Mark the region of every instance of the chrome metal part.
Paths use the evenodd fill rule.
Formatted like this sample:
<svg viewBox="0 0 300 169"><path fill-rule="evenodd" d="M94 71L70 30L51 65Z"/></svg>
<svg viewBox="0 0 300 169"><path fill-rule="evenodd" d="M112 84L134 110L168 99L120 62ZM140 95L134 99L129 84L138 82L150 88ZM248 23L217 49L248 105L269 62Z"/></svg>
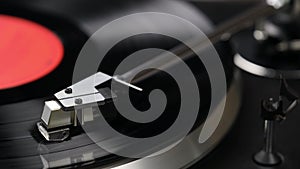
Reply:
<svg viewBox="0 0 300 169"><path fill-rule="evenodd" d="M271 78L275 78L280 79L281 75L285 77L287 79L299 79L300 77L300 70L278 70L262 66L254 63L246 59L239 54L236 54L234 57L234 62L236 66L245 71L252 74L259 76Z"/></svg>
<svg viewBox="0 0 300 169"><path fill-rule="evenodd" d="M110 80L113 80L117 82L130 87L139 91L142 91L142 89L138 87L128 83L118 78L117 76L115 77L110 76L101 72L99 72L75 84L66 88L55 94L56 100L46 101L45 103L43 112L41 118L41 122L37 123L38 129L45 139L49 141L63 141L69 136L70 132L70 126L78 126L77 117L78 112L80 112L80 125L84 125L85 122L94 121L94 116L92 103L97 103L101 104L107 100L114 99L117 97L115 93L108 88L102 88L98 90L96 87ZM73 107L78 106L76 109Z"/></svg>
<svg viewBox="0 0 300 169"><path fill-rule="evenodd" d="M108 75L101 72L99 72L95 74L86 78L71 86L70 86L66 89L59 92L55 94L55 96L65 108L68 108L76 106L79 104L87 104L99 102L104 101L105 99L102 95L95 87L112 79L112 77ZM68 89L72 89L72 93L69 93L65 91ZM75 101L79 99L81 99L81 103L77 103L79 102Z"/></svg>

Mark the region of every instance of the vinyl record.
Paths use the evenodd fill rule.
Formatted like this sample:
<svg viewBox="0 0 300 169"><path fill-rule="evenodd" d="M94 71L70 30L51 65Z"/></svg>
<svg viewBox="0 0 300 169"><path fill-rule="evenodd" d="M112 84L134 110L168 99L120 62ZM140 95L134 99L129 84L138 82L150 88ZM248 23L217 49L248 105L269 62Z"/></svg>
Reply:
<svg viewBox="0 0 300 169"><path fill-rule="evenodd" d="M109 22L122 16L134 13L152 11L169 13L187 19L206 33L213 31L213 27L209 20L201 11L190 4L185 2L169 1L125 1L95 1L88 2L81 0L74 0L71 5L66 0L56 0L48 1L43 0L34 2L24 1L0 1L0 30L2 31L1 24L15 20L25 22L27 27L14 32L8 28L5 43L0 38L0 44L10 44L4 51L0 45L0 56L6 59L7 64L2 66L0 70L12 70L23 66L22 73L16 72L5 74L6 79L0 79L0 152L7 152L0 154L0 165L6 168L45 168L68 167L99 167L120 165L135 160L121 157L111 154L97 146L83 131L79 131L76 135L63 142L47 142L37 130L35 123L39 122L45 101L53 98L53 94L71 85L74 66L80 51L87 39L99 28ZM112 120L113 127L120 132L137 138L148 137L161 132L160 130L154 130L153 126L160 126L166 130L176 117L174 113L170 119L169 115L178 108L178 101L171 97L179 97L176 93L176 85L163 82L161 86L156 82L169 81L173 80L166 75L161 73L145 81L140 83L148 92L158 86L169 93L171 100L168 106L169 116L163 116L149 126L129 123L123 119L116 113ZM108 53L99 70L108 74L112 73L119 62L132 53L141 49L154 47L168 50L182 43L177 40L158 34L143 34L125 39L113 47ZM203 123L210 105L210 85L207 72L200 60L191 59L185 62L193 69L202 93L201 97L205 98L201 105L197 128ZM226 43L220 43L216 45L225 69L227 81L231 84L233 75L232 54L231 48ZM133 103L137 109L148 109L147 99L141 96ZM9 33L17 34L25 30L24 41L14 41ZM159 26L147 21L147 18L140 18L149 28L159 30ZM184 26L172 29L180 34L184 34ZM15 65L13 57L19 58L27 59ZM114 112L113 108L109 104L104 108L108 112ZM207 147L209 152L217 142L215 142ZM30 50L32 55L28 55L22 50ZM9 58L5 58L2 54L13 55ZM12 82L7 81L7 79L12 78ZM43 35L35 31L42 31ZM1 31L0 36L5 33ZM109 41L110 37L104 41ZM19 50L14 51L17 47Z"/></svg>

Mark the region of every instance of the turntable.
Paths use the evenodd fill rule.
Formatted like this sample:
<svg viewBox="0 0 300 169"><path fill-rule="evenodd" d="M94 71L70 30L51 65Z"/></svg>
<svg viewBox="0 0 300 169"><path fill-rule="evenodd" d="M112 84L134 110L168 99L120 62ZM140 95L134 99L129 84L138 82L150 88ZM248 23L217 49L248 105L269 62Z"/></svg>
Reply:
<svg viewBox="0 0 300 169"><path fill-rule="evenodd" d="M1 60L0 75L0 168L167 168L259 168L263 166L285 168L289 166L297 167L297 151L291 152L296 144L277 151L277 147L288 142L283 140L275 140L276 136L273 131L276 121L287 121L289 128L296 129L295 125L289 119L296 121L298 113L289 113L298 110L298 45L297 21L299 1L273 0L258 2L155 1L88 1L76 0L69 2L62 0L37 0L33 1L0 1L0 56ZM265 145L263 145L263 119L266 125L265 131ZM254 155L262 146L264 147L259 155ZM286 134L286 138L292 139L292 134ZM263 87L251 87L252 83ZM244 140L239 144L235 138ZM278 133L285 132L282 126ZM219 13L214 10L220 8ZM276 156L279 151L280 157Z"/></svg>

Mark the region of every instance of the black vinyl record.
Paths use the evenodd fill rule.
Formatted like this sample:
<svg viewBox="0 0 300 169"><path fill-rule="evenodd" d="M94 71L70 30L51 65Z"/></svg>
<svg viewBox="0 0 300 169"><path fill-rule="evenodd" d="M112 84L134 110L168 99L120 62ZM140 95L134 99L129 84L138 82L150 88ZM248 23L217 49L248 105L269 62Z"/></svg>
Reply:
<svg viewBox="0 0 300 169"><path fill-rule="evenodd" d="M44 26L55 33L60 39L64 48L64 54L63 59L56 69L50 73L39 79L21 86L0 90L0 152L5 152L0 154L0 165L5 168L53 168L66 166L71 167L84 167L89 165L100 166L126 162L133 159L126 159L110 154L99 147L84 133L77 135L66 141L57 143L50 143L44 140L38 132L36 128L36 123L39 122L45 101L53 98L53 94L72 84L72 74L77 57L82 47L89 37L99 28L109 22L119 17L133 13L141 12L154 11L169 13L185 18L200 28L206 33L212 32L213 27L208 19L199 10L188 3L173 1L90 1L76 0L71 2L64 0L54 0L50 1L42 0L36 0L32 1L0 1L0 14L19 17L35 22ZM133 52L144 48L155 47L168 50L181 43L173 39L161 35L153 34L144 35L131 37L119 43L109 52L99 70L109 73L113 73L113 67L125 57ZM201 62L192 59L187 61L196 73L197 81L201 82L201 89L208 101L210 98L210 85L208 81L208 76ZM227 44L217 44L216 46L223 62L229 84L232 76L232 65L231 50ZM147 107L143 98L137 102L135 106L140 109ZM209 106L209 102L203 102L201 105L201 111L206 112ZM162 77L167 79L169 78L162 73L152 79L154 81ZM167 83L162 88L171 91L173 86ZM151 132L148 126L143 126L141 131L146 132ZM136 128L136 124L129 124L125 122L129 126L129 130ZM131 136L140 137L145 137L151 135L134 134ZM198 122L202 123L206 115L204 112ZM148 23L151 28L160 29L158 26ZM184 28L175 28L180 33L184 33ZM152 85L147 86L148 82L144 82L144 87L151 89ZM151 131L155 134L161 131ZM167 129L169 124L165 123ZM176 107L170 106L171 108L176 109ZM177 104L175 99L173 104Z"/></svg>

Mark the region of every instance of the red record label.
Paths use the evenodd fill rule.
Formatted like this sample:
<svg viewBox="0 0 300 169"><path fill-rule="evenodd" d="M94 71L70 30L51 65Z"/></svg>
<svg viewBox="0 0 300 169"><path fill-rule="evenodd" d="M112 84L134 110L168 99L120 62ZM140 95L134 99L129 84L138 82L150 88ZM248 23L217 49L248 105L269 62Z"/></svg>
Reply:
<svg viewBox="0 0 300 169"><path fill-rule="evenodd" d="M58 36L44 26L28 20L16 17L4 15L0 15L0 89L6 89L15 87L29 83L47 75L57 67L62 60L64 51L63 45Z"/></svg>

